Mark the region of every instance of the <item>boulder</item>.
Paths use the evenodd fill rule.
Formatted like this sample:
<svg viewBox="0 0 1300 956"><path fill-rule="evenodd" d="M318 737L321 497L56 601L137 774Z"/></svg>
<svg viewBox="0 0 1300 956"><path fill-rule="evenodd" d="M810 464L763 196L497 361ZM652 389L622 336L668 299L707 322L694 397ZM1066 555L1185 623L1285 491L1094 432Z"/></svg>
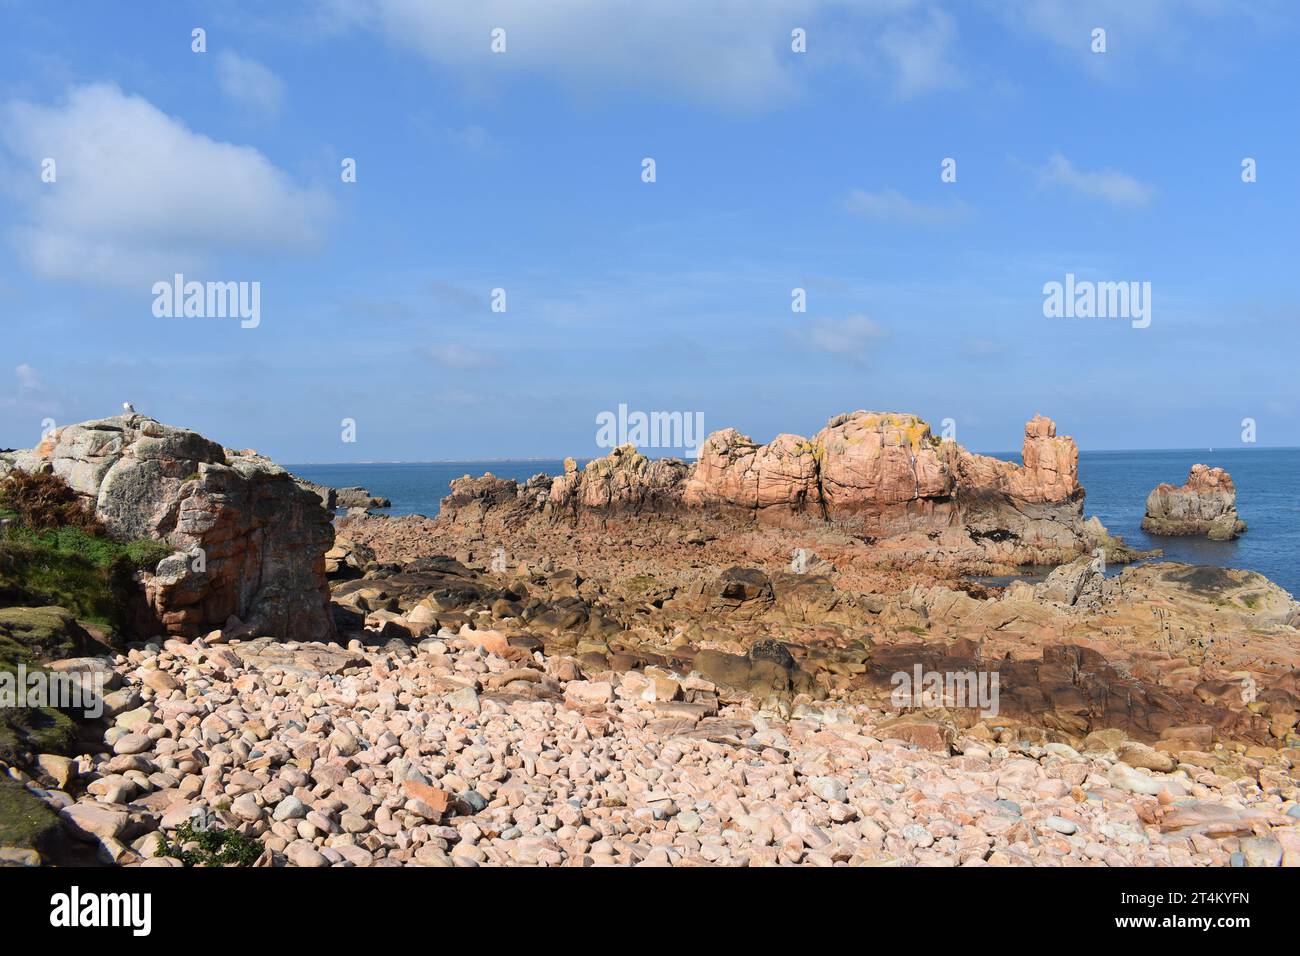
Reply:
<svg viewBox="0 0 1300 956"><path fill-rule="evenodd" d="M1099 562L1094 558L1086 555L1053 570L1042 583L1033 588L1037 599L1061 604L1071 607L1080 606L1097 608L1101 603L1104 577Z"/></svg>
<svg viewBox="0 0 1300 956"><path fill-rule="evenodd" d="M1224 469L1195 464L1191 469L1186 483L1179 488L1163 482L1148 495L1142 529L1150 534L1163 535L1204 535L1213 540L1231 540L1246 531L1246 524L1237 516L1235 487L1231 477Z"/></svg>
<svg viewBox="0 0 1300 956"><path fill-rule="evenodd" d="M859 411L832 418L813 440L818 452L822 492L829 515L839 518L853 518L878 534L906 530L920 526L941 527L949 523L957 506L952 497L956 482L943 442L931 434L928 424L914 415Z"/></svg>
<svg viewBox="0 0 1300 956"><path fill-rule="evenodd" d="M810 675L798 668L788 649L776 640L761 640L752 645L745 656L735 655L713 649L705 649L698 652L694 659L694 670L708 680L736 692L764 699L770 695L788 697L800 692L809 693L816 690Z"/></svg>
<svg viewBox="0 0 1300 956"><path fill-rule="evenodd" d="M672 458L652 460L637 452L633 446L625 445L614 449L609 455L590 462L580 471L574 458L565 459L565 474L552 481L546 505L549 511L561 513L592 512L607 513L612 512L635 513L645 510L662 511L674 510L680 506L684 482L689 470L684 462Z"/></svg>
<svg viewBox="0 0 1300 956"><path fill-rule="evenodd" d="M682 501L689 506L732 506L753 510L777 507L800 512L810 508L819 509L822 501L818 476L818 465L814 445L800 435L780 434L768 445L759 445L732 427L709 435L703 445L698 460L685 484Z"/></svg>
<svg viewBox="0 0 1300 956"><path fill-rule="evenodd" d="M705 593L705 610L745 620L757 618L772 607L775 599L771 581L762 570L754 568L731 567L721 572Z"/></svg>
<svg viewBox="0 0 1300 956"><path fill-rule="evenodd" d="M330 517L315 494L299 487L288 472L255 452L231 450L186 429L166 425L142 415L130 414L55 429L36 449L16 455L13 466L30 471L51 471L63 477L97 514L112 534L123 539L149 538L164 541L176 550L151 570L138 574L143 593L135 626L140 633L193 637L220 627L234 614L259 634L290 639L319 639L334 634L325 573L325 555L334 540Z"/></svg>

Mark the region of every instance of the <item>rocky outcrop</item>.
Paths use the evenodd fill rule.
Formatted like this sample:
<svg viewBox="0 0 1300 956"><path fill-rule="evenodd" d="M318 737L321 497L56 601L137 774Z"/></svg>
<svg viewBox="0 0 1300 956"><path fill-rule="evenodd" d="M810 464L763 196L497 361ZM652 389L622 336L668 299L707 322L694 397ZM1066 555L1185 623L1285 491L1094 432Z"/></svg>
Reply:
<svg viewBox="0 0 1300 956"><path fill-rule="evenodd" d="M682 487L688 473L688 467L678 459L649 460L629 444L614 449L608 456L590 462L580 471L574 458L564 462L565 473L551 484L546 506L553 513L565 514L579 511L636 513L644 510L663 511L675 510L681 503Z"/></svg>
<svg viewBox="0 0 1300 956"><path fill-rule="evenodd" d="M693 506L728 505L755 511L777 508L834 519L882 536L906 531L942 529L962 521L963 515L1010 503L1064 506L1072 519L1083 496L1078 481L1078 451L1072 439L1056 436L1055 422L1038 415L1026 425L1022 465L970 453L954 443L938 440L924 421L913 415L859 411L834 417L811 440L783 433L768 445L758 445L732 428L710 435L685 487L684 502Z"/></svg>
<svg viewBox="0 0 1300 956"><path fill-rule="evenodd" d="M799 513L810 512L821 516L822 500L815 444L798 435L780 434L768 445L759 445L732 427L707 436L698 459L685 485L682 501L691 507L728 506L754 511L776 508Z"/></svg>
<svg viewBox="0 0 1300 956"><path fill-rule="evenodd" d="M140 577L144 596L136 627L146 636L161 633L185 637L200 635L237 617L256 633L283 638L318 639L332 635L324 557L334 539L329 517L317 496L300 488L289 473L255 452L230 450L189 430L166 425L141 415L131 414L57 428L36 448L13 457L12 466L29 471L51 471L63 477L115 536L125 539L151 538L166 541L176 551Z"/></svg>
<svg viewBox="0 0 1300 956"><path fill-rule="evenodd" d="M1191 468L1187 482L1179 488L1163 482L1148 495L1142 529L1150 534L1165 535L1204 535L1213 540L1231 540L1246 531L1246 524L1237 517L1235 488L1231 477L1224 469L1195 464Z"/></svg>
<svg viewBox="0 0 1300 956"><path fill-rule="evenodd" d="M913 415L859 411L834 417L811 439L784 433L763 446L732 428L709 434L694 466L675 459L650 460L626 445L580 469L571 458L543 496L539 478L531 479L526 488L488 476L454 482L442 510L451 522L482 521L492 512L498 517L524 521L540 512L551 518L576 520L620 514L709 512L795 528L829 525L860 538L901 545L900 561L923 556L953 563L971 559L984 566L1066 562L1089 548L1091 538L1082 520L1083 490L1078 482L1078 451L1073 439L1057 435L1055 423L1039 415L1026 424L1022 465L973 454L956 444L936 438L925 421Z"/></svg>
<svg viewBox="0 0 1300 956"><path fill-rule="evenodd" d="M956 475L950 463L955 446L948 447L932 435L928 425L916 416L859 412L833 417L813 439L819 463L819 479L828 516L859 526L866 532L884 535L921 528L942 528L951 524L955 515Z"/></svg>
<svg viewBox="0 0 1300 956"><path fill-rule="evenodd" d="M351 512L356 511L368 511L372 509L383 509L391 507L391 501L386 498L372 495L367 489L360 487L350 487L336 488L323 485L295 476L295 480L300 487L317 495L321 500L323 506L331 513L341 509Z"/></svg>

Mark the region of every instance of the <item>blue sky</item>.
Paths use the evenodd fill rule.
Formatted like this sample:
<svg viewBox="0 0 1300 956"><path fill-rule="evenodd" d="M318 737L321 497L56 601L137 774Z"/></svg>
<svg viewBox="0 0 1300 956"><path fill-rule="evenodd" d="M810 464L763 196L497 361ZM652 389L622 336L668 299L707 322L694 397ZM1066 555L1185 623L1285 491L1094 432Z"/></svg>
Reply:
<svg viewBox="0 0 1300 956"><path fill-rule="evenodd" d="M1024 420L1047 413L1085 449L1232 446L1251 417L1261 446L1300 445L1300 299L1295 292L1300 144L1297 15L1288 3L1132 2L864 0L442 2L406 0L118 4L0 0L0 447L33 445L46 418L61 424L111 414L127 399L147 414L289 462L580 456L596 452L596 415L619 407L703 413L706 431L733 425L763 442L783 431L812 435L832 414L864 407L955 420L957 440L974 449L1017 449ZM179 271L189 279L261 283L261 325L250 329L229 318L156 318L151 285ZM1152 323L1043 316L1043 285L1065 278L1152 283ZM791 52L791 29L807 30L807 53ZM957 182L939 181L943 158L957 160ZM506 53L490 52L492 28L506 29ZM791 312L793 288L807 289L807 313ZM357 182L341 182L342 158L357 160ZM1242 183L1242 158L1256 159L1258 181ZM506 289L507 312L489 310L492 289ZM1091 52L1093 28L1106 29L1106 53ZM41 182L42 159L56 159L56 182ZM343 418L356 420L356 443L341 442ZM193 28L206 30L206 53L191 51ZM642 182L642 158L656 160L656 182Z"/></svg>

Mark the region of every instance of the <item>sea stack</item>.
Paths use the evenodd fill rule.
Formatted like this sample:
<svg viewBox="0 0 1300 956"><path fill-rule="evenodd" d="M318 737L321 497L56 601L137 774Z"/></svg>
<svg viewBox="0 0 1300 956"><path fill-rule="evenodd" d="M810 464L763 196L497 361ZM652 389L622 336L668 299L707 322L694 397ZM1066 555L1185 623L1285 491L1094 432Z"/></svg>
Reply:
<svg viewBox="0 0 1300 956"><path fill-rule="evenodd" d="M1142 529L1150 534L1169 535L1204 535L1213 540L1232 540L1246 530L1246 524L1238 518L1235 501L1235 487L1231 477L1224 469L1195 464L1191 469L1186 483L1179 488L1164 482L1149 493Z"/></svg>

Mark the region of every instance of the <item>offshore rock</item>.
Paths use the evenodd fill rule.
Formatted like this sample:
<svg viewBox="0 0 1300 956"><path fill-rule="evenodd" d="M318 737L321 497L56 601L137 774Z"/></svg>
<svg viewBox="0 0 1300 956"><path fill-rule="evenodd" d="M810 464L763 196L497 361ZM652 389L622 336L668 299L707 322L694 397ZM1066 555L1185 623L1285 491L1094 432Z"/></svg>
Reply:
<svg viewBox="0 0 1300 956"><path fill-rule="evenodd" d="M1235 487L1230 475L1223 468L1212 468L1202 464L1195 464L1191 468L1187 482L1179 488L1162 482L1148 496L1142 527L1147 533L1165 535L1205 535L1213 540L1231 540L1246 530L1246 524L1237 516Z"/></svg>

